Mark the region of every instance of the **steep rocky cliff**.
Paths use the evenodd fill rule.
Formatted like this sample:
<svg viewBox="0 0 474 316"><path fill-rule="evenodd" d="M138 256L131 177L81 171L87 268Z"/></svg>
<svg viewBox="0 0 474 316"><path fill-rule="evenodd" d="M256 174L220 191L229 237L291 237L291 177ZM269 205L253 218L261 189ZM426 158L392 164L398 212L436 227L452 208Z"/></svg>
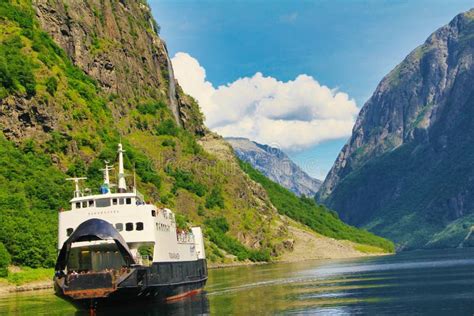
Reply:
<svg viewBox="0 0 474 316"><path fill-rule="evenodd" d="M425 247L457 247L469 233L474 222L474 152L472 148L474 125L474 66L473 62L474 44L474 9L455 17L451 22L434 33L381 81L373 95L362 108L353 130L352 137L344 147L318 193L318 199L337 211L344 220L395 240L400 248Z"/></svg>
<svg viewBox="0 0 474 316"><path fill-rule="evenodd" d="M36 0L32 2L40 25L67 54L74 64L79 67L88 75L97 80L103 95L111 99L109 106L116 122L122 121L125 127L129 122L127 115L140 103L152 100L164 100L172 112L176 123L195 133L204 134L204 128L197 104L183 93L176 83L168 56L165 43L158 36L159 27L152 17L149 7L140 1L58 1ZM39 116L46 116L55 121L53 113L40 113ZM22 126L16 126L15 129L20 130Z"/></svg>
<svg viewBox="0 0 474 316"><path fill-rule="evenodd" d="M282 151L277 148L274 148L267 145L262 145L244 138L226 138L226 140L233 148L237 156L242 160L251 164L256 169L275 182L288 189L299 196L314 197L321 184L320 180L312 178L307 174L297 165Z"/></svg>
<svg viewBox="0 0 474 316"><path fill-rule="evenodd" d="M166 99L177 124L202 133L202 119L196 104L189 101L180 90L173 75L173 70L169 59L165 42L158 36L159 26L152 17L150 9L145 1L63 1L35 0L34 4L41 27L64 49L75 65L83 69L85 73L96 79L104 92L114 97L113 112L116 119L120 119L133 108L134 104L153 99Z"/></svg>
<svg viewBox="0 0 474 316"><path fill-rule="evenodd" d="M69 176L88 176L86 186L97 192L101 179L103 160L115 161L117 143L121 140L126 150L126 167L129 173L135 168L138 187L148 200L176 211L180 225L202 225L205 229L206 249L210 262L225 262L236 260L266 261L290 251L301 242L293 232L296 227L272 205L266 190L242 171L230 147L222 138L207 131L203 124L202 115L196 102L184 93L175 80L165 45L157 33L159 26L151 16L150 10L145 1L117 0L108 1L17 0L0 2L0 173L0 239L6 246L16 264L32 266L50 266L54 263L57 214L55 210L67 207L72 188L64 179ZM374 236L351 230L353 234L364 236L363 243L387 244ZM337 225L346 226L337 219ZM345 234L342 239L351 239Z"/></svg>

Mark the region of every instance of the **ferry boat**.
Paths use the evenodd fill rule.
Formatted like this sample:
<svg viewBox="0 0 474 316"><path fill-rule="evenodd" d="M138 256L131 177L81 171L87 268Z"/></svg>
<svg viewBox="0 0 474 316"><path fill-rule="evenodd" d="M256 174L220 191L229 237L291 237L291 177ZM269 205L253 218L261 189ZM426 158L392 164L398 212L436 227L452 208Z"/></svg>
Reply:
<svg viewBox="0 0 474 316"><path fill-rule="evenodd" d="M135 186L128 188L126 183L123 160L124 149L118 144L118 183L113 191L108 172L113 169L107 162L103 170L104 181L99 194L93 194L80 188L80 181L86 178L70 178L75 184L74 197L70 200L71 210L59 212L58 244L59 252L55 268L54 284L56 295L66 299L79 306L90 308L113 302L123 302L154 299L162 301L169 301L198 293L205 285L207 278L207 271L203 235L200 227L193 227L187 230L181 230L177 228L175 216L171 210L157 207L146 202Z"/></svg>

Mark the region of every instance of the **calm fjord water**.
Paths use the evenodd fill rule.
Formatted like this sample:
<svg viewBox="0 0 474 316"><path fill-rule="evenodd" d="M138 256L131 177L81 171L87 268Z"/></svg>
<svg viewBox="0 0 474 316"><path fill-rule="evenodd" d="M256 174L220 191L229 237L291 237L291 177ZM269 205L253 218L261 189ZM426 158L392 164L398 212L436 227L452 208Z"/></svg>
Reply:
<svg viewBox="0 0 474 316"><path fill-rule="evenodd" d="M145 306L141 305L130 305L112 310L98 311L98 315L163 315L204 314L227 315L231 314L248 315L275 314L378 314L474 315L474 249L451 249L408 252L392 256L346 260L315 261L287 264L276 264L211 270L206 292L189 299L166 305L149 304ZM83 315L83 312L76 312L73 307L52 295L50 291L22 294L0 297L0 314L25 315Z"/></svg>

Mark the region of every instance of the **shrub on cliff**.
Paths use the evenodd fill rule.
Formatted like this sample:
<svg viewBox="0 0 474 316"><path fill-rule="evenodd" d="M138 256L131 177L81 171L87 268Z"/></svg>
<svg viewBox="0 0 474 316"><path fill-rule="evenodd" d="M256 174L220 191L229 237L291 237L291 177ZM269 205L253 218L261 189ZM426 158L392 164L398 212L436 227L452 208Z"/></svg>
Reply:
<svg viewBox="0 0 474 316"><path fill-rule="evenodd" d="M206 208L211 209L216 207L216 206L220 208L224 208L224 199L222 195L222 189L218 187L214 187L206 198L206 202L205 204Z"/></svg>
<svg viewBox="0 0 474 316"><path fill-rule="evenodd" d="M239 261L243 261L248 259L254 262L261 261L271 261L270 252L268 249L250 249L245 246L236 239L226 234L230 227L228 221L223 217L219 217L206 220L205 222L206 228L204 232L206 237L221 249L226 251L231 254L236 256Z"/></svg>

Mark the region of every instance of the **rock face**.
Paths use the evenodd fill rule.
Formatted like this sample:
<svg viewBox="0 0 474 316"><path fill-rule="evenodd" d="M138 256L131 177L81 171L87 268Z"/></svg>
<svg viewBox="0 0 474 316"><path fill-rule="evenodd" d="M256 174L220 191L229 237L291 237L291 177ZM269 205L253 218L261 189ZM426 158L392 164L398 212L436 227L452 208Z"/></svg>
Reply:
<svg viewBox="0 0 474 316"><path fill-rule="evenodd" d="M230 143L238 157L242 160L251 164L256 169L275 182L290 190L299 196L304 195L308 197L313 197L316 193L321 185L321 181L313 178L307 174L298 166L282 151L276 148L254 142L244 138L226 138L226 141Z"/></svg>
<svg viewBox="0 0 474 316"><path fill-rule="evenodd" d="M33 4L42 28L64 49L75 65L80 67L90 76L96 79L104 92L115 97L113 113L118 120L133 108L132 104L149 100L164 99L174 115L176 123L200 134L205 132L202 122L202 117L194 115L198 112L196 106L181 91L174 77L165 42L158 35L159 27L153 18L146 2L138 1L60 1L34 0ZM200 121L198 125L190 123L196 119Z"/></svg>
<svg viewBox="0 0 474 316"><path fill-rule="evenodd" d="M352 137L344 147L318 193L318 199L338 212L342 218L352 224L365 227L374 232L393 239L402 248L439 247L456 247L469 232L474 220L474 150L472 146L474 139L474 66L473 62L474 44L474 9L455 17L451 22L434 33L381 81L373 95L362 108L353 130Z"/></svg>

